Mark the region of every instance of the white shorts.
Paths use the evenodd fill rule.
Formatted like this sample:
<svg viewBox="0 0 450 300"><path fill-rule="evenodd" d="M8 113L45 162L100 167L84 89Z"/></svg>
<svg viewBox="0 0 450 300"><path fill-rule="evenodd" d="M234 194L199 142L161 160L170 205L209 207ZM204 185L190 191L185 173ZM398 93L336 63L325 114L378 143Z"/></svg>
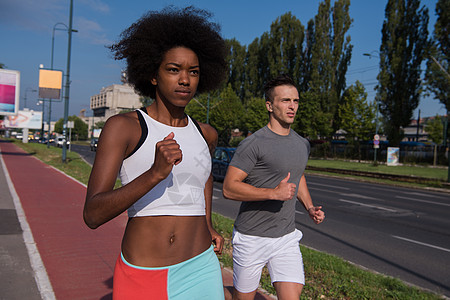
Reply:
<svg viewBox="0 0 450 300"><path fill-rule="evenodd" d="M295 231L279 238L271 238L247 235L234 231L232 240L233 248L233 280L234 286L240 293L247 293L255 291L258 288L263 267L267 265L270 275L272 284L275 282L292 282L304 285L305 281L303 263L299 243L303 235L302 232L296 229Z"/></svg>

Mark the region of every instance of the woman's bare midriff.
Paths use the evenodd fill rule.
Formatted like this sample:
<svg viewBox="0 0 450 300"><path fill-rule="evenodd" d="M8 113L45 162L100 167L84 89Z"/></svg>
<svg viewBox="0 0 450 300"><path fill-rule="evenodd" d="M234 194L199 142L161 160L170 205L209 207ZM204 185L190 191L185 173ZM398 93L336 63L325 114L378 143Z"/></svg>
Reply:
<svg viewBox="0 0 450 300"><path fill-rule="evenodd" d="M138 266L147 267L160 267L172 265L185 261L207 250L211 245L211 236L208 229L205 216L148 216L146 217L135 217L129 219L122 242L122 252L126 260L130 263Z"/></svg>

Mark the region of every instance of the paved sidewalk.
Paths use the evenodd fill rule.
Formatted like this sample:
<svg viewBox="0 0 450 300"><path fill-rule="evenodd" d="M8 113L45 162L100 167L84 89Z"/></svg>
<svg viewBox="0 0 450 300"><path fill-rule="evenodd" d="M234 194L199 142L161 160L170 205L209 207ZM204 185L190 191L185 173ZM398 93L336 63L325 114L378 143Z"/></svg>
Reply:
<svg viewBox="0 0 450 300"><path fill-rule="evenodd" d="M112 278L115 261L120 250L121 239L127 218L125 213L95 230L89 229L82 220L82 213L86 189L83 184L29 155L12 143L0 140L1 163L0 184L0 299L69 299L74 300L103 299L112 299ZM232 272L225 268L222 272L225 286L232 286ZM256 299L274 299L259 292Z"/></svg>

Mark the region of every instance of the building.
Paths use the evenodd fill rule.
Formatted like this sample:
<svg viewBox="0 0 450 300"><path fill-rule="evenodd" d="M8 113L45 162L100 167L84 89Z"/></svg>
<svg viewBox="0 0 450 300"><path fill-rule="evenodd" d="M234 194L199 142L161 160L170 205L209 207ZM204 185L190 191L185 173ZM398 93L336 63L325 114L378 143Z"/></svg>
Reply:
<svg viewBox="0 0 450 300"><path fill-rule="evenodd" d="M132 110L136 109L142 106L140 99L140 97L129 84L126 83L122 84L115 84L101 89L99 94L90 97L90 108L93 112L93 116L86 117L85 110L80 111L79 118L89 125L89 131L91 134L96 123L101 122L106 122L107 119L112 116L118 114L123 111Z"/></svg>
<svg viewBox="0 0 450 300"><path fill-rule="evenodd" d="M129 84L114 84L104 88L102 88L99 94L90 97L90 108L94 113L94 117L105 118L105 121L110 117L119 113L124 110L132 110L140 107L141 105L140 97Z"/></svg>

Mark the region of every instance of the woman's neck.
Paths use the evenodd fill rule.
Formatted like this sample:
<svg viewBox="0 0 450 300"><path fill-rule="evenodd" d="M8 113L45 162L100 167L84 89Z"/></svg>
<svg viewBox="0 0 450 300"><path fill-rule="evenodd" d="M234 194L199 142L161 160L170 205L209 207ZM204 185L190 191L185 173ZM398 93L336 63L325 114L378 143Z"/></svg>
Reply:
<svg viewBox="0 0 450 300"><path fill-rule="evenodd" d="M184 107L183 108L179 107L165 105L162 101L157 101L157 100L147 107L147 111L148 115L159 122L170 126L177 127L183 127L187 125L187 120Z"/></svg>

